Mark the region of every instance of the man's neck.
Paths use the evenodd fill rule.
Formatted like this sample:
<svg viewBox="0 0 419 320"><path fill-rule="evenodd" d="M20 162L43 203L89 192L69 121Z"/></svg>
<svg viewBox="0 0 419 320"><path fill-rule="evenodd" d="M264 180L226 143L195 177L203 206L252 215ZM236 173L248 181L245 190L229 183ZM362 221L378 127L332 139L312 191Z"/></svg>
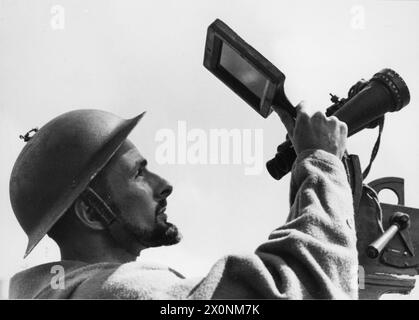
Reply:
<svg viewBox="0 0 419 320"><path fill-rule="evenodd" d="M68 245L60 245L61 259L65 260L82 261L90 264L103 262L118 263L125 263L135 261L139 255L134 255L110 242L97 239L88 239L91 241L86 241L83 243L72 243Z"/></svg>

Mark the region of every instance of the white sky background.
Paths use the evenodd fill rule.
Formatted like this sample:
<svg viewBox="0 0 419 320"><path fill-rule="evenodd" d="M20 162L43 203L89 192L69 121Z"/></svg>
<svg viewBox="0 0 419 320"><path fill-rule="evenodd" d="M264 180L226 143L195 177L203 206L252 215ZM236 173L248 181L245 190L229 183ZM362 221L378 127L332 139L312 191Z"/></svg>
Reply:
<svg viewBox="0 0 419 320"><path fill-rule="evenodd" d="M101 108L128 118L147 110L147 114L130 138L148 160L150 168L169 180L174 186L174 191L168 202L168 214L171 221L177 224L184 236L182 243L173 247L146 250L141 258L170 265L188 276L203 276L215 261L226 253L252 251L277 227L285 221L288 210L288 177L278 182L272 179L265 170L261 175L244 175L244 165L160 165L155 161L156 133L161 128L177 129L178 121L186 121L188 129L199 128L207 132L214 128L263 129L264 139L263 148L264 162L273 156L277 145L283 141L286 131L275 114L265 121L202 66L206 27L217 18L221 18L287 75L286 93L294 105L303 99L322 110L329 105L329 91L345 97L351 85L361 78L369 79L374 73L385 67L390 67L399 72L408 84L412 97L410 105L398 113L387 116L381 149L367 181L386 176L398 176L406 178L406 205L419 208L418 148L415 144L419 133L419 109L417 97L419 93L419 1L191 1L85 1L40 1L0 0L0 140L2 147L0 178L0 278L6 278L24 268L59 258L58 250L51 240L45 239L24 262L22 258L26 245L26 237L14 217L9 201L8 184L12 166L23 145L18 136L62 113L77 108ZM369 131L350 138L349 150L360 155L363 165L367 163L377 132ZM51 28L51 7L58 4L65 9L65 28L58 30ZM353 28L353 7L362 5L365 15L364 28Z"/></svg>

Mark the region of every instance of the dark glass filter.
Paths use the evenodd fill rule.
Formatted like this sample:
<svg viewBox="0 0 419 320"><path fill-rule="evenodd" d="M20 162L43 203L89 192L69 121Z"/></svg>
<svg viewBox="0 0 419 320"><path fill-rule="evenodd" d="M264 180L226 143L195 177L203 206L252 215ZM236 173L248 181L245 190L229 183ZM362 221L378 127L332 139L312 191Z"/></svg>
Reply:
<svg viewBox="0 0 419 320"><path fill-rule="evenodd" d="M263 97L264 92L269 84L268 79L261 74L257 69L244 59L238 54L230 46L225 43L223 43L221 52L220 63L221 66L245 86L254 94L259 98Z"/></svg>

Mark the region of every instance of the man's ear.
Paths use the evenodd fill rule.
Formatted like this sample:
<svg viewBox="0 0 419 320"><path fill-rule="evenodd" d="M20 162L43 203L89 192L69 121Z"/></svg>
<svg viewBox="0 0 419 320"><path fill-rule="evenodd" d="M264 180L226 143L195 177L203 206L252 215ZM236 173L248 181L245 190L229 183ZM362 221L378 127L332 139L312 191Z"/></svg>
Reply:
<svg viewBox="0 0 419 320"><path fill-rule="evenodd" d="M103 230L106 228L105 227L99 216L91 207L87 206L85 202L81 199L79 198L75 201L74 205L74 209L75 213L81 222L87 227L94 230Z"/></svg>

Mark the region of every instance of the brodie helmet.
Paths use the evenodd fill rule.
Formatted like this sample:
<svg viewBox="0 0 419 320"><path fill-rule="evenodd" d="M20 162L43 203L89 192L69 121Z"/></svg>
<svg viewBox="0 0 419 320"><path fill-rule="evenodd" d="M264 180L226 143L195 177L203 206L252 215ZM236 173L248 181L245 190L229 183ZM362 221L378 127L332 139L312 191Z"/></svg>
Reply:
<svg viewBox="0 0 419 320"><path fill-rule="evenodd" d="M126 120L108 112L97 110L85 109L72 111L61 115L53 119L46 124L30 138L17 158L12 171L10 181L10 194L11 204L18 221L28 237L28 245L24 256L25 258L81 194L96 175L107 163L115 153L142 117L144 113L132 119Z"/></svg>

